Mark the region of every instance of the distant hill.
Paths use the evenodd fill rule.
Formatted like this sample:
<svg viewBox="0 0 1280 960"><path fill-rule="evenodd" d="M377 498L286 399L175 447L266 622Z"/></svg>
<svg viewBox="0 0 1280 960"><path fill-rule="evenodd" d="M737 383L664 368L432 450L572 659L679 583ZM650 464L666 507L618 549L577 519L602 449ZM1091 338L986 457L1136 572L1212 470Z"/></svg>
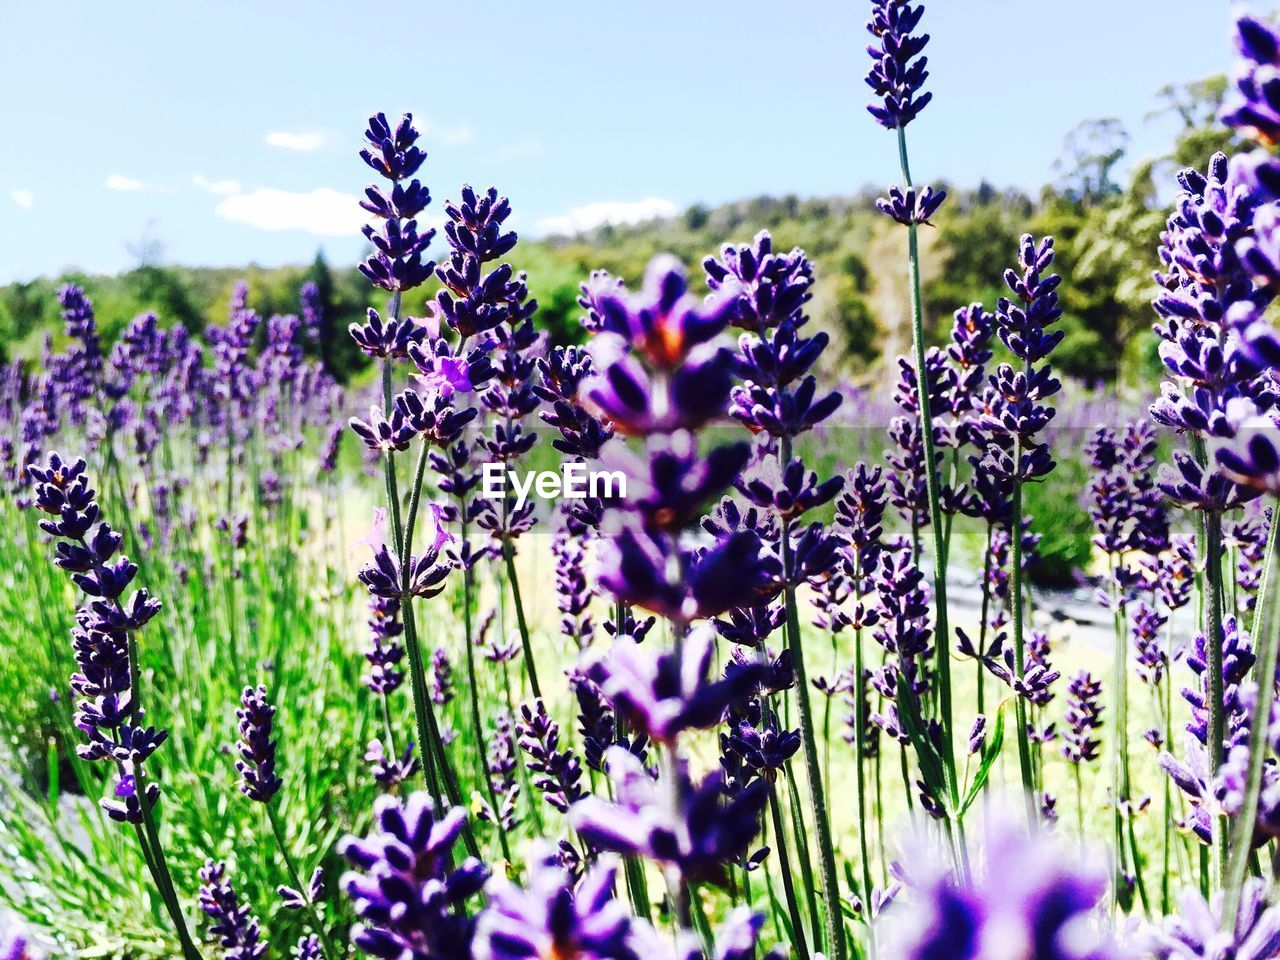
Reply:
<svg viewBox="0 0 1280 960"><path fill-rule="evenodd" d="M877 360L910 348L904 230L874 211L875 192L867 190L853 197L758 197L713 207L693 206L677 216L624 226L604 226L576 236L522 240L508 259L526 274L540 306L540 321L557 342L579 339L577 288L593 269L604 269L635 284L653 255L670 251L688 263L696 286L701 284L701 261L727 243L746 243L762 228L770 231L778 248L802 247L815 262L817 281L810 313L814 324L833 335L828 363L844 375L861 376L875 369ZM1025 231L1058 234L1068 337L1061 356L1069 371L1098 379L1118 374L1132 334L1147 322L1144 300L1133 293L1149 278L1161 216L1146 197L1120 193L1091 204L1048 189L1040 198L984 186L976 190L954 192L936 219L937 229L922 229L925 290L934 341L944 338L951 310L974 299L994 306L1002 271L1015 256L1018 235ZM385 299L351 267L330 266L319 256L312 264L273 268L208 268L147 264L116 276L69 275L0 287L0 349L7 357L36 358L46 336L62 338L56 291L66 281L81 283L94 301L103 335L110 339L137 313L154 311L163 323L180 321L195 331L224 320L234 281L249 281L251 305L264 314L296 312L299 287L309 280L320 284L329 329L321 347L327 361L340 376L353 375L363 363L346 338L345 326ZM407 298L407 310L417 312L435 291L431 284Z"/></svg>

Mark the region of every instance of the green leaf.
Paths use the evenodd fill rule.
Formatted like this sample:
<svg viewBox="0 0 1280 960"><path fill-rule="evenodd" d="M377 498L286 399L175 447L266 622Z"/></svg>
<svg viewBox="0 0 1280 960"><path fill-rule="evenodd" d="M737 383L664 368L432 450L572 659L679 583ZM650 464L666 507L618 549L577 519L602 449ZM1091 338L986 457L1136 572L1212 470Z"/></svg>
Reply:
<svg viewBox="0 0 1280 960"><path fill-rule="evenodd" d="M899 676L897 704L907 735L915 750L924 784L936 801L945 808L947 804L947 793L943 761L927 731L919 712L919 703L905 677Z"/></svg>
<svg viewBox="0 0 1280 960"><path fill-rule="evenodd" d="M960 815L964 814L980 793L983 787L989 778L991 770L1001 751L1004 735L1004 705L1006 701L1002 701L996 711L994 727L983 748L981 761L960 808Z"/></svg>
<svg viewBox="0 0 1280 960"><path fill-rule="evenodd" d="M48 782L47 801L51 809L56 809L60 795L60 767L56 740L50 736L47 741L46 759Z"/></svg>
<svg viewBox="0 0 1280 960"><path fill-rule="evenodd" d="M774 914L774 919L780 922L784 930L789 944L795 944L795 937L794 930L790 922L787 911L771 887L769 891Z"/></svg>

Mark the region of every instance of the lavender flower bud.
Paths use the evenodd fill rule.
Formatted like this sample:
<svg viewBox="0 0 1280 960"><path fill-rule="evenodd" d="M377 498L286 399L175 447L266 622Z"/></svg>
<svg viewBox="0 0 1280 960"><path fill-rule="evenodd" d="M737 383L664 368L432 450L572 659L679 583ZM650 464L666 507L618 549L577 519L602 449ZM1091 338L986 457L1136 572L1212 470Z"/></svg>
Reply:
<svg viewBox="0 0 1280 960"><path fill-rule="evenodd" d="M241 789L250 799L264 803L270 803L284 782L276 775L276 747L271 735L275 709L268 701L266 688L245 686L241 699L241 706L237 711L238 725L241 741L238 747L240 757L235 764L243 779Z"/></svg>
<svg viewBox="0 0 1280 960"><path fill-rule="evenodd" d="M208 860L199 873L201 881L199 900L200 908L212 920L210 930L217 938L227 960L259 960L266 955L267 943L261 938L259 921L247 905L242 906L226 875L225 863Z"/></svg>

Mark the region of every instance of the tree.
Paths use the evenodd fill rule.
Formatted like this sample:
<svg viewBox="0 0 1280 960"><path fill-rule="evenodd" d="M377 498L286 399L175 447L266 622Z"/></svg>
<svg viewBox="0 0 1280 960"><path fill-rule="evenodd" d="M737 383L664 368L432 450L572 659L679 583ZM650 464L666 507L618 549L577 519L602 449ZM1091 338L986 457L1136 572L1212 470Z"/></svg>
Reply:
<svg viewBox="0 0 1280 960"><path fill-rule="evenodd" d="M1226 76L1217 75L1184 84L1169 84L1156 93L1161 104L1148 118L1176 117L1181 123L1181 129L1166 160L1177 170L1187 167L1203 169L1208 159L1217 152L1233 153L1240 149L1241 143L1235 132L1218 122L1228 87Z"/></svg>
<svg viewBox="0 0 1280 960"><path fill-rule="evenodd" d="M1088 208L1097 205L1123 192L1114 175L1115 168L1125 158L1130 136L1117 118L1103 118L1083 121L1071 130L1064 139L1063 149L1053 167L1061 173L1058 184L1062 194Z"/></svg>

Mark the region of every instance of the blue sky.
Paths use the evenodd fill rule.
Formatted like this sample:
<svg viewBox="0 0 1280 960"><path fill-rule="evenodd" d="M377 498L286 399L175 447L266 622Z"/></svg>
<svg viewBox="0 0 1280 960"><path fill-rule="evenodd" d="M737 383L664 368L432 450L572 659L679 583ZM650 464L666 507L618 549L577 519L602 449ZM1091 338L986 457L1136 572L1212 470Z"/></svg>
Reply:
<svg viewBox="0 0 1280 960"><path fill-rule="evenodd" d="M864 0L596 3L573 0L359 4L341 1L68 3L11 3L0 16L0 123L8 147L0 152L0 282L77 268L96 272L128 268L141 241L158 243L166 260L197 265L306 262L321 246L335 263L352 263L362 250L353 198L370 178L355 153L369 111L415 112L430 156L422 172L436 199L430 214L465 181L496 186L511 198L521 230L535 235L608 217L625 218L763 193L836 194L895 179L893 139L866 116ZM1229 5L1202 0L933 0L926 14L934 104L910 130L915 177L1034 186L1048 180L1065 131L1084 118L1116 115L1129 126L1135 155L1158 152L1168 141L1169 126L1143 120L1162 84L1199 78L1229 67Z"/></svg>

